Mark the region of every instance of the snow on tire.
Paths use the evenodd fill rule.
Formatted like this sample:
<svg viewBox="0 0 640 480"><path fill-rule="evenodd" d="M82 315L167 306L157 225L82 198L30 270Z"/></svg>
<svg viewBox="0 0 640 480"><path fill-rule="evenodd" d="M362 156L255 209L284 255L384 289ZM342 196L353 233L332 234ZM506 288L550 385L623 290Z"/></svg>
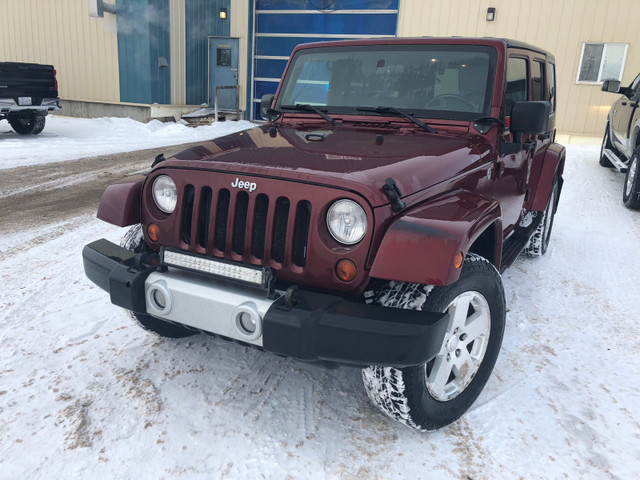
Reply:
<svg viewBox="0 0 640 480"><path fill-rule="evenodd" d="M399 282L388 282L375 292L374 302L391 308L449 312L450 317L445 336L438 355L424 365L401 368L378 366L371 366L363 369L362 375L365 388L370 399L383 413L412 428L420 430L433 430L448 425L460 417L476 400L490 376L501 346L506 312L504 293L499 273L489 261L477 255L468 254L464 261L459 281L447 286L430 286Z"/></svg>
<svg viewBox="0 0 640 480"><path fill-rule="evenodd" d="M522 252L525 255L531 257L539 257L545 254L548 248L549 243L554 220L556 207L558 198L559 188L558 181L554 180L550 196L544 212L534 212L538 215L542 215L542 218L538 226Z"/></svg>
<svg viewBox="0 0 640 480"><path fill-rule="evenodd" d="M179 325L158 319L150 315L134 312L129 310L125 310L138 326L147 331L157 336L164 338L182 338L196 335L198 332ZM144 239L142 229L142 225L138 224L130 228L121 239L120 246L129 250L135 253L150 253L151 249L147 245Z"/></svg>

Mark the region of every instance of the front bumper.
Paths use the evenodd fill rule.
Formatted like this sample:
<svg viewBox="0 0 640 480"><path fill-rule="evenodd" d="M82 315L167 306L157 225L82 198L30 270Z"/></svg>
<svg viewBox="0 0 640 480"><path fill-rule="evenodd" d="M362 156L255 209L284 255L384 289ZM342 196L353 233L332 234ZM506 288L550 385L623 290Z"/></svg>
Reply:
<svg viewBox="0 0 640 480"><path fill-rule="evenodd" d="M112 303L127 309L254 345L273 353L301 360L343 365L362 366L375 365L400 367L420 365L432 359L439 351L445 334L448 318L447 313L401 310L353 302L338 296L297 289L291 302L281 292L274 298L266 298L263 290L241 286L215 278L174 268L145 266L135 254L103 239L84 246L83 253L84 266L87 277L110 294ZM258 319L256 331L250 334L241 330L239 320L241 314L252 314ZM162 292L160 306L154 299L154 292Z"/></svg>

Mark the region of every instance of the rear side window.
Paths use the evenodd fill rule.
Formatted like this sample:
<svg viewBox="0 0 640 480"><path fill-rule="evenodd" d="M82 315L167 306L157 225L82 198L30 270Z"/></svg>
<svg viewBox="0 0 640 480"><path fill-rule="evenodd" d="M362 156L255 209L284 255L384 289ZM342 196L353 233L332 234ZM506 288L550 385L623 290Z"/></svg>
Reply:
<svg viewBox="0 0 640 480"><path fill-rule="evenodd" d="M548 100L551 104L551 111L554 112L556 111L556 90L555 69L555 65L552 63L547 63L547 87L549 94Z"/></svg>
<svg viewBox="0 0 640 480"><path fill-rule="evenodd" d="M544 91L545 86L544 79L544 63L535 60L532 64L532 100L545 100Z"/></svg>
<svg viewBox="0 0 640 480"><path fill-rule="evenodd" d="M527 61L525 58L515 57L511 57L508 59L507 70L507 86L505 106L505 112L506 116L510 116L514 103L518 101L524 101L528 100Z"/></svg>

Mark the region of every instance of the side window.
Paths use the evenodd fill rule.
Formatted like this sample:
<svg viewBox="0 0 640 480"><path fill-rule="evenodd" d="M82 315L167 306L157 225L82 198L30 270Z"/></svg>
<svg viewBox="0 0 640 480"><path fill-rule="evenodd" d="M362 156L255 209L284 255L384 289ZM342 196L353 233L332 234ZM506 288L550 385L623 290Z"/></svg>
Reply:
<svg viewBox="0 0 640 480"><path fill-rule="evenodd" d="M532 100L545 100L544 90L545 86L544 79L544 63L539 61L534 61L532 64Z"/></svg>
<svg viewBox="0 0 640 480"><path fill-rule="evenodd" d="M508 59L507 70L507 84L505 104L505 115L510 117L514 102L523 101L528 100L528 88L527 61L525 58L515 57L511 57Z"/></svg>
<svg viewBox="0 0 640 480"><path fill-rule="evenodd" d="M556 111L556 92L555 69L555 65L552 63L547 63L547 87L549 94L549 101L551 104L551 111L554 112Z"/></svg>

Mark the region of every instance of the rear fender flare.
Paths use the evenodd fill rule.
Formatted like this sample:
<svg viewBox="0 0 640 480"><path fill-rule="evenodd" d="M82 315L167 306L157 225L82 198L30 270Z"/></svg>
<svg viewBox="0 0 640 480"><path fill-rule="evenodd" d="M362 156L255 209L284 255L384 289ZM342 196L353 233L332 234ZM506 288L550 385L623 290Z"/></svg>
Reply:
<svg viewBox="0 0 640 480"><path fill-rule="evenodd" d="M525 209L535 211L544 211L546 207L550 195L554 180L558 176L561 182L561 176L563 172L566 155L566 149L561 145L553 142L545 151L541 161L534 161L531 174L531 187L529 199L525 205Z"/></svg>
<svg viewBox="0 0 640 480"><path fill-rule="evenodd" d="M126 178L115 184L108 186L101 198L98 210L97 217L105 222L122 227L137 224L141 222L141 196L142 188L145 178L143 175L140 175Z"/></svg>
<svg viewBox="0 0 640 480"><path fill-rule="evenodd" d="M498 228L501 235L496 235L496 258L499 263L502 235L501 212L499 203L485 196L465 191L457 191L411 210L393 222L386 232L375 257L370 273L371 277L383 279L434 285L447 285L457 281L461 271L454 266L455 255L460 252L465 255L478 237L488 228Z"/></svg>

